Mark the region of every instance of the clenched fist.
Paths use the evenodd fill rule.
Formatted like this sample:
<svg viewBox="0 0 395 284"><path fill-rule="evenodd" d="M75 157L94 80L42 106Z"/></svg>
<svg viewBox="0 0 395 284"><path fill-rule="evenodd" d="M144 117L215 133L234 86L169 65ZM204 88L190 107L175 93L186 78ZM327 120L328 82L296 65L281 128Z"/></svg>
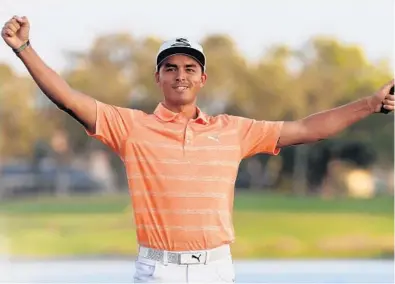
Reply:
<svg viewBox="0 0 395 284"><path fill-rule="evenodd" d="M14 16L14 17L9 20L9 21L5 23L4 27L3 27L1 35L4 40L11 48L16 49L20 47L24 44L29 40L29 32L30 28L28 19L26 17L22 17Z"/></svg>
<svg viewBox="0 0 395 284"><path fill-rule="evenodd" d="M394 88L394 80L392 80L386 84L372 96L370 101L370 105L374 111L375 112L380 112L382 108L388 112L390 112L394 111L395 107L395 97L392 89L392 93L390 88Z"/></svg>

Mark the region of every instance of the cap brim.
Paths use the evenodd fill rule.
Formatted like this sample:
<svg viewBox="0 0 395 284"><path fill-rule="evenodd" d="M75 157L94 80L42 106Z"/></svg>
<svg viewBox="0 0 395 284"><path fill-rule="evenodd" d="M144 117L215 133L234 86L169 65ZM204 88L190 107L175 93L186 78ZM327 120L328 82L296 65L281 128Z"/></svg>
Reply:
<svg viewBox="0 0 395 284"><path fill-rule="evenodd" d="M157 57L157 69L160 69L159 68L164 61L169 57L174 55L179 54L185 55L190 57L197 61L202 67L204 70L205 68L205 57L203 53L193 48L185 47L172 47L167 49L166 49L159 53Z"/></svg>

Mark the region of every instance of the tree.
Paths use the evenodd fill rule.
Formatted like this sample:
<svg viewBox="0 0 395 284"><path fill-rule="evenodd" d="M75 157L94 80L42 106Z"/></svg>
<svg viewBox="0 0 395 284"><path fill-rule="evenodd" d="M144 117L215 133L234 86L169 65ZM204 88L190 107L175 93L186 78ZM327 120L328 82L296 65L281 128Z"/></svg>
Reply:
<svg viewBox="0 0 395 284"><path fill-rule="evenodd" d="M382 84L390 79L388 66L384 64L375 65L369 62L361 49L357 46L349 46L332 39L318 37L313 39L300 49L293 52L295 58L299 63L298 71L294 73L294 79L292 85L291 92L284 93L286 111L289 118L298 119L319 111L338 106L371 94L379 88ZM360 143L360 145L370 145L379 151L382 160L388 152L392 154L386 160L393 161L393 118L390 116L376 115L354 125L336 137L331 139L337 143ZM294 157L295 164L294 169L295 177L312 176L307 170L308 156L313 151L311 147L299 146ZM317 143L314 147L314 153L321 144L322 155L326 156L328 150L324 143ZM296 183L297 189L303 189L303 181L302 184ZM359 151L360 156L367 152ZM376 126L383 124L383 128ZM311 167L314 171L317 168ZM355 156L355 160L360 159Z"/></svg>
<svg viewBox="0 0 395 284"><path fill-rule="evenodd" d="M96 39L92 46L86 53L76 52L72 52L68 53L70 65L63 75L69 84L74 88L103 102L120 106L127 106L132 86L132 78L134 75L132 66L136 42L129 34L112 34L102 36ZM75 121L69 118L67 114L62 113L59 126L67 131L70 135L70 140L74 151L78 152L85 149L89 141L81 126Z"/></svg>
<svg viewBox="0 0 395 284"><path fill-rule="evenodd" d="M17 76L10 67L4 64L0 64L0 79L1 83L0 88L0 155L7 158L16 157L31 156L33 151L35 141L45 135L46 129L41 127L43 118L39 116L36 109L35 88L32 80L29 78Z"/></svg>

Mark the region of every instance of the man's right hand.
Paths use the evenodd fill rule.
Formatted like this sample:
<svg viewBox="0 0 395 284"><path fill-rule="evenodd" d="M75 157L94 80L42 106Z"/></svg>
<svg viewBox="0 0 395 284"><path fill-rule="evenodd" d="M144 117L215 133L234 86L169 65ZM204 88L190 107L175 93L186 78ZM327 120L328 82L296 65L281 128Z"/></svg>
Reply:
<svg viewBox="0 0 395 284"><path fill-rule="evenodd" d="M28 19L26 17L22 17L14 16L9 21L4 24L1 35L7 45L14 49L17 49L27 42L29 39L29 35L30 27Z"/></svg>

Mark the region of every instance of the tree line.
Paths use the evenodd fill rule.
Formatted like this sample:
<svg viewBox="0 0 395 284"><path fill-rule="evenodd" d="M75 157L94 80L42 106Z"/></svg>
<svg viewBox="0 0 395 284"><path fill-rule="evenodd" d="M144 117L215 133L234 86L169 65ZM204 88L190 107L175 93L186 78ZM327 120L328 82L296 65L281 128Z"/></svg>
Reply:
<svg viewBox="0 0 395 284"><path fill-rule="evenodd" d="M297 48L279 44L261 52L262 56L252 63L238 48L234 40L225 34L207 35L201 42L206 52L208 79L207 84L199 95L199 106L209 114L226 113L268 120L289 120L298 119L313 113L337 106L373 93L385 82L392 77L388 59L372 63L359 46L345 43L333 38L313 37ZM61 74L71 86L106 103L140 109L151 113L162 97L154 82L155 57L162 40L154 37L137 38L130 34L115 33L97 37L87 51L68 51L66 55L68 64ZM33 158L38 141L49 141L56 129L64 129L69 135L71 151L76 154L85 152L95 145L86 135L79 124L57 109L38 89L30 77L18 75L7 64L0 64L0 156L4 159L14 157ZM378 161L385 165L393 164L394 150L393 115L375 115L356 124L330 141L324 141L307 147L302 154L316 171L334 156L349 159L364 167ZM298 154L293 147L282 151L281 172L285 175L293 175ZM263 155L257 158L264 167L269 158ZM314 177L319 175L312 173L308 181L314 185Z"/></svg>

